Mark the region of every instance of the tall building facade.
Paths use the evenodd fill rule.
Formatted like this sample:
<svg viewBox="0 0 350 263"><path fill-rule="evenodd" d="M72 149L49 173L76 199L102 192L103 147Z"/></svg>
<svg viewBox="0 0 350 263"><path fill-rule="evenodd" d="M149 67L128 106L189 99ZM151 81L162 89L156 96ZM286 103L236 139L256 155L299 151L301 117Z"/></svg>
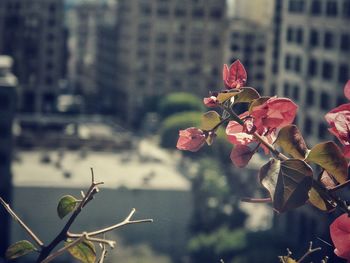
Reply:
<svg viewBox="0 0 350 263"><path fill-rule="evenodd" d="M14 60L14 71L19 81L20 90L19 97L19 102L21 110L27 112L50 112L55 110L55 102L59 86L59 81L62 76L62 70L64 43L63 12L63 0L35 0L31 1L21 0L2 0L0 3L0 54L4 54L12 56Z"/></svg>
<svg viewBox="0 0 350 263"><path fill-rule="evenodd" d="M218 89L222 84L220 79L223 60L223 52L226 24L225 14L226 0L212 0L208 1L200 0L183 1L155 0L150 1L140 0L121 0L118 4L118 20L117 24L118 52L116 76L116 95L114 103L117 112L131 123L137 120L138 110L142 109L150 97L159 96L175 91L188 91L203 96L210 90Z"/></svg>
<svg viewBox="0 0 350 263"><path fill-rule="evenodd" d="M290 0L285 2L281 10L281 24L279 64L278 81L278 95L292 98L300 107L298 111L304 113L298 115L297 124L301 129L309 144L313 145L330 137L324 117L326 113L337 105L345 102L343 88L346 82L350 77L350 29L349 25L350 19L350 0Z"/></svg>
<svg viewBox="0 0 350 263"><path fill-rule="evenodd" d="M13 146L12 141L12 124L16 108L16 96L17 80L15 76L11 73L11 69L13 62L12 58L5 56L0 56L0 196L7 202L11 202L12 188L11 163ZM1 207L0 210L0 261L4 256L10 240L10 222L11 218L7 211Z"/></svg>
<svg viewBox="0 0 350 263"><path fill-rule="evenodd" d="M230 64L238 58L244 65L248 75L247 85L255 88L263 95L268 70L266 61L268 40L269 40L270 27L245 19L231 19L230 22L229 31L227 35L227 39L225 42L226 50L225 60Z"/></svg>

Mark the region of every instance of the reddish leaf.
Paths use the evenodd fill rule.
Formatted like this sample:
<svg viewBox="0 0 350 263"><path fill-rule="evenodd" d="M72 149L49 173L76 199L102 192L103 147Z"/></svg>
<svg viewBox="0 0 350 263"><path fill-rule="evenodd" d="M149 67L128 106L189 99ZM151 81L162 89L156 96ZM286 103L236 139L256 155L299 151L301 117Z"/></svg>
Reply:
<svg viewBox="0 0 350 263"><path fill-rule="evenodd" d="M322 211L329 212L331 212L335 210L335 207L330 204L327 199L323 196L321 192L320 192L315 188L313 186L309 192L309 200L308 200L310 204L319 209Z"/></svg>
<svg viewBox="0 0 350 263"><path fill-rule="evenodd" d="M350 80L348 80L344 88L344 94L347 99L350 100Z"/></svg>
<svg viewBox="0 0 350 263"><path fill-rule="evenodd" d="M236 61L232 63L229 68L225 63L223 70L223 78L225 86L229 89L238 88L244 86L246 82L247 78L247 74L245 69L242 63L238 60L236 60Z"/></svg>
<svg viewBox="0 0 350 263"><path fill-rule="evenodd" d="M206 137L202 130L192 127L190 128L185 129L187 130L180 130L179 133L179 138L176 147L180 150L186 150L194 152L198 151L204 144L205 142Z"/></svg>
<svg viewBox="0 0 350 263"><path fill-rule="evenodd" d="M329 131L338 138L340 142L344 145L350 145L350 103L347 103L335 108L325 115L325 118L327 122L328 122L330 126Z"/></svg>
<svg viewBox="0 0 350 263"><path fill-rule="evenodd" d="M240 168L242 168L246 166L252 157L255 152L256 151L252 151L248 146L244 145L237 145L232 149L230 157L234 165Z"/></svg>
<svg viewBox="0 0 350 263"><path fill-rule="evenodd" d="M344 258L350 261L350 219L347 214L343 214L334 221L330 226L330 232L331 238L335 246L335 250L334 251L336 255L342 258Z"/></svg>
<svg viewBox="0 0 350 263"><path fill-rule="evenodd" d="M304 161L295 159L290 159L282 162L276 159L272 159L260 169L259 176L261 183L269 192L273 202L273 206L276 211L282 212L302 206L309 198L308 194L312 186L312 177L313 173L311 168Z"/></svg>
<svg viewBox="0 0 350 263"><path fill-rule="evenodd" d="M306 156L308 151L308 149L304 140L297 126L293 125L289 125L284 127L279 131L276 141L274 142L279 145L283 150L284 151L289 154L294 158L303 160Z"/></svg>
<svg viewBox="0 0 350 263"><path fill-rule="evenodd" d="M335 187L336 185L336 181L335 183L334 177L325 170L324 170L321 175L320 180L323 185L328 189L331 189Z"/></svg>

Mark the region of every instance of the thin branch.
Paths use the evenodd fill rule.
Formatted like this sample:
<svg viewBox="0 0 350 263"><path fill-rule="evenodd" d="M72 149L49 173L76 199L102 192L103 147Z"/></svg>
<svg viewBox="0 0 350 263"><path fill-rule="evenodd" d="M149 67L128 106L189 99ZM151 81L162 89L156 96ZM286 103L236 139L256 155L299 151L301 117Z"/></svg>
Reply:
<svg viewBox="0 0 350 263"><path fill-rule="evenodd" d="M106 258L107 252L107 250L105 244L102 244L104 245L100 245L102 246L102 250L100 258L98 262L99 263L103 263L105 258Z"/></svg>
<svg viewBox="0 0 350 263"><path fill-rule="evenodd" d="M68 231L83 208L88 202L92 200L94 195L98 192L97 186L101 184L103 184L103 182L97 182L96 183L92 167L91 170L91 175L92 179L91 180L92 182L90 186L82 200L74 211L73 213L65 225L59 233L51 242L48 246L43 249L38 259L37 258L37 262L39 262L43 261L60 242L66 239ZM82 236L81 234L79 237Z"/></svg>
<svg viewBox="0 0 350 263"><path fill-rule="evenodd" d="M96 242L109 245L112 248L114 248L116 244L116 241L99 238L90 237L88 234L86 237L86 240L93 242Z"/></svg>
<svg viewBox="0 0 350 263"><path fill-rule="evenodd" d="M7 211L15 221L19 222L18 223L29 235L40 247L43 247L44 244L38 237L19 217L4 200L0 197L0 202Z"/></svg>
<svg viewBox="0 0 350 263"><path fill-rule="evenodd" d="M270 198L252 198L246 197L241 199L242 202L253 203L271 203L272 201L272 199Z"/></svg>
<svg viewBox="0 0 350 263"><path fill-rule="evenodd" d="M47 258L42 261L41 263L47 263L51 261L57 257L61 255L67 250L72 247L84 241L86 237L87 236L83 234L82 236L72 242L68 245L63 247L47 257Z"/></svg>
<svg viewBox="0 0 350 263"><path fill-rule="evenodd" d="M320 251L321 249L321 247L313 248L312 247L313 244L311 240L309 247L309 248L305 254L296 262L299 263L300 263L311 254L317 251Z"/></svg>
<svg viewBox="0 0 350 263"><path fill-rule="evenodd" d="M121 227L130 224L145 223L149 223L153 222L153 219L147 219L135 220L131 220L131 218L135 212L136 210L134 207L132 210L126 218L121 222L111 226L95 231L91 232L89 232L86 234L90 237L105 233ZM82 234L79 234L69 233L69 236L74 238L82 236Z"/></svg>

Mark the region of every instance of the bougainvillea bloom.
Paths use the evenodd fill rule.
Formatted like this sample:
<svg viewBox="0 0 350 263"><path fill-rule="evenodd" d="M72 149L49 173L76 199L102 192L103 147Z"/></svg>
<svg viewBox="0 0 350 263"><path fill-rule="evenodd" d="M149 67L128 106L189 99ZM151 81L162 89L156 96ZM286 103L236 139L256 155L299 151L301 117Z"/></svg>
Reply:
<svg viewBox="0 0 350 263"><path fill-rule="evenodd" d="M230 121L226 127L226 131L227 137L230 142L235 145L246 145L254 141L256 141L255 140L254 136L246 131L245 127L241 125L235 121ZM246 112L238 116L242 119L247 116L248 116L248 112Z"/></svg>
<svg viewBox="0 0 350 263"><path fill-rule="evenodd" d="M344 153L346 157L350 158L350 103L346 104L344 104L334 109L325 115L325 118L327 122L328 122L330 126L329 131L338 138L340 142L344 145L345 145L344 149Z"/></svg>
<svg viewBox="0 0 350 263"><path fill-rule="evenodd" d="M238 88L244 86L247 80L247 74L245 69L242 63L238 60L237 60L231 64L229 68L226 63L225 65L224 63L223 72L223 77L224 83L227 89L231 89Z"/></svg>
<svg viewBox="0 0 350 263"><path fill-rule="evenodd" d="M272 97L265 102L261 105L254 107L250 115L255 119L254 123L259 130L262 127L269 128L267 129L281 128L290 124L294 121L296 114L298 106L294 102L287 98L282 98Z"/></svg>
<svg viewBox="0 0 350 263"><path fill-rule="evenodd" d="M207 98L202 99L204 100L203 101L205 105L205 106L210 107L216 107L218 106L218 102L216 96L211 96Z"/></svg>
<svg viewBox="0 0 350 263"><path fill-rule="evenodd" d="M330 235L335 247L334 251L336 255L347 260L348 263L350 262L350 219L347 214L343 214L334 221L330 226Z"/></svg>
<svg viewBox="0 0 350 263"><path fill-rule="evenodd" d="M348 80L344 88L344 94L347 99L350 100L350 80Z"/></svg>
<svg viewBox="0 0 350 263"><path fill-rule="evenodd" d="M203 131L197 128L191 127L192 128L188 128L185 130L180 130L179 133L179 138L177 142L177 146L176 147L181 150L186 150L194 152L198 151L204 144L206 139L206 137Z"/></svg>

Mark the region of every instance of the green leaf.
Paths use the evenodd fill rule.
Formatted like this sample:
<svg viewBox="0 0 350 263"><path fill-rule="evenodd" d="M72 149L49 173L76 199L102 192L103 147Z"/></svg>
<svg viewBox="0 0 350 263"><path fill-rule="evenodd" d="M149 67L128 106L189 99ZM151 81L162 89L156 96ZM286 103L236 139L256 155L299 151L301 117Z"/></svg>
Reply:
<svg viewBox="0 0 350 263"><path fill-rule="evenodd" d="M209 111L202 115L201 128L203 130L204 130L208 131L213 129L221 122L221 118L219 114L215 111Z"/></svg>
<svg viewBox="0 0 350 263"><path fill-rule="evenodd" d="M70 195L64 195L60 200L58 204L57 211L58 214L61 219L74 210L78 202L78 200L74 197Z"/></svg>
<svg viewBox="0 0 350 263"><path fill-rule="evenodd" d="M96 252L95 247L93 243L89 241L83 241L68 249L69 253L75 258L84 263L94 263L96 260ZM66 246L73 242L72 240L67 240L65 243Z"/></svg>
<svg viewBox="0 0 350 263"><path fill-rule="evenodd" d="M306 144L297 126L293 125L289 125L287 126L282 128L279 132L277 138L275 142L276 143L283 149L283 151L289 154L294 158L298 159L303 160L305 159L308 152L308 149Z"/></svg>
<svg viewBox="0 0 350 263"><path fill-rule="evenodd" d="M241 92L241 90L232 90L228 92L220 92L217 97L217 101L220 103L223 103Z"/></svg>
<svg viewBox="0 0 350 263"><path fill-rule="evenodd" d="M338 146L333 142L326 142L318 144L312 148L307 157L305 161L316 163L330 173L338 183L343 183L347 180L348 176L347 171L347 162L343 154Z"/></svg>
<svg viewBox="0 0 350 263"><path fill-rule="evenodd" d="M272 159L260 169L259 177L261 184L269 191L275 210L282 212L304 205L308 198L308 193L312 185L312 177L313 173L311 168L308 164L301 160L295 159L290 159L285 161L281 161L274 159Z"/></svg>
<svg viewBox="0 0 350 263"><path fill-rule="evenodd" d="M256 99L260 98L260 96L258 92L253 88L249 87L246 87L242 88L240 93L237 94L235 98L235 102L233 103L248 103Z"/></svg>
<svg viewBox="0 0 350 263"><path fill-rule="evenodd" d="M257 106L259 106L263 104L268 100L270 99L270 97L264 96L265 97L261 97L252 101L249 107L249 113L251 113L253 108Z"/></svg>
<svg viewBox="0 0 350 263"><path fill-rule="evenodd" d="M37 250L33 244L26 240L22 240L15 243L8 248L5 255L8 260L12 260L16 258L20 257Z"/></svg>
<svg viewBox="0 0 350 263"><path fill-rule="evenodd" d="M309 192L309 202L314 206L322 211L328 212L332 212L335 208L331 205L329 203L326 199L322 197L322 195L318 192L316 188L312 187L310 191Z"/></svg>

